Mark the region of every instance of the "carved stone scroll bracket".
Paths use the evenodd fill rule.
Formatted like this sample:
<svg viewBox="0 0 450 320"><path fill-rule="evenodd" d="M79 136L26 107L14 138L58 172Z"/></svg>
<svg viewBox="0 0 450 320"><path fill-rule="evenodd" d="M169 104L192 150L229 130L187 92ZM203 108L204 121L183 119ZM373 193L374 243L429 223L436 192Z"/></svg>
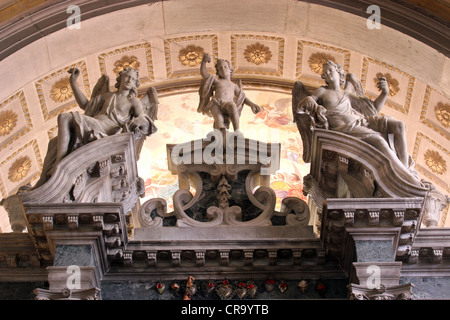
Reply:
<svg viewBox="0 0 450 320"><path fill-rule="evenodd" d="M186 204L190 202L193 198L192 194L188 191L183 189L178 189L175 193L173 197L174 208L175 214L177 218L177 226L181 227L198 226L215 226L220 225L223 221L223 212L220 208L214 207L210 207L207 211L207 215L208 221L204 222L198 221L192 218L185 212Z"/></svg>
<svg viewBox="0 0 450 320"><path fill-rule="evenodd" d="M147 262L149 266L154 267L157 265L157 251L147 251Z"/></svg>
<svg viewBox="0 0 450 320"><path fill-rule="evenodd" d="M189 191L182 189L176 191L173 197L174 209L177 220L177 226L182 227L211 227L221 225L244 226L271 226L271 219L275 211L276 197L275 193L270 187L261 186L255 191L254 196L257 202L263 205L264 209L258 217L248 221L243 221L239 220L241 216L242 209L238 206L226 207L224 209L214 206L208 207L206 216L209 221L198 221L190 217L185 211L187 207L187 203L191 202L193 196Z"/></svg>
<svg viewBox="0 0 450 320"><path fill-rule="evenodd" d="M197 251L195 252L196 258L196 263L197 267L201 267L205 265L205 254L206 250L201 250L203 251Z"/></svg>
<svg viewBox="0 0 450 320"><path fill-rule="evenodd" d="M235 206L228 208L224 211L224 223L228 225L251 226L268 226L272 225L271 219L275 212L276 198L275 192L270 188L265 186L261 186L255 191L254 196L257 201L264 206L264 210L260 213L258 217L248 221L240 221L236 219L239 217L241 209Z"/></svg>
<svg viewBox="0 0 450 320"><path fill-rule="evenodd" d="M310 218L310 210L307 203L301 199L296 197L285 197L281 202L281 207L280 212L275 212L275 216L286 216L286 225L295 225L304 226L308 225Z"/></svg>
<svg viewBox="0 0 450 320"><path fill-rule="evenodd" d="M280 143L268 143L247 139L241 136L223 131L216 130L209 133L205 139L200 139L175 145L167 145L169 171L177 175L180 188L173 196L174 212L177 220L176 225L180 227L214 227L219 225L246 226L270 226L276 203L276 196L269 186L270 174L276 171L279 167ZM192 185L197 192L193 196L189 191ZM156 220L148 225L159 224Z"/></svg>
<svg viewBox="0 0 450 320"><path fill-rule="evenodd" d="M412 290L415 286L412 284L406 284L394 286L387 287L383 285L377 288L372 288L370 289L366 286L354 284L348 285L349 293L349 299L352 300L413 300L414 298Z"/></svg>
<svg viewBox="0 0 450 320"><path fill-rule="evenodd" d="M167 213L167 203L165 199L159 198L148 199L140 208L139 211L139 221L143 227L163 227L163 219L172 216L176 213L173 212ZM152 217L153 212L156 214Z"/></svg>

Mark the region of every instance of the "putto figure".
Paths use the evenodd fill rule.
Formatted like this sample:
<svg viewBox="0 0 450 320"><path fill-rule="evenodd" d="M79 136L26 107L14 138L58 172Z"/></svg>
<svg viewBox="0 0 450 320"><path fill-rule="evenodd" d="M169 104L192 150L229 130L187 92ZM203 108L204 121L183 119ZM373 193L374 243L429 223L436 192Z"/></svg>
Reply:
<svg viewBox="0 0 450 320"><path fill-rule="evenodd" d="M242 85L239 80L237 85L231 79L233 73L233 69L230 62L222 59L218 59L216 66L217 77L207 72L206 63L212 62L210 55L206 53L203 57L201 64L200 71L202 78L203 78L199 89L200 99L199 106L197 111L207 115L213 117L214 121L214 129L229 129L230 123L233 125L234 133L243 134L239 129L239 122L242 109L244 104L250 106L254 114L260 112L261 108L246 97L242 89Z"/></svg>
<svg viewBox="0 0 450 320"><path fill-rule="evenodd" d="M352 74L346 75L340 65L328 60L323 66L322 77L327 85L319 87L313 94L309 92L299 80L295 83L292 95L294 120L301 134L304 147L304 153L303 158L306 162L310 161L312 127L333 130L354 136L370 144L382 152L392 162L396 163L401 170L400 174L410 182L416 185L420 185L410 157L407 151L405 128L403 123L391 117L378 115L384 104L389 93L389 88L385 78L380 77L377 86L382 93L373 101L366 97L361 82ZM388 135L393 135L393 149L389 144Z"/></svg>
<svg viewBox="0 0 450 320"><path fill-rule="evenodd" d="M137 88L140 84L138 71L131 68L122 70L116 80L116 91L110 93L109 84L109 77L104 75L99 79L93 90L90 101L88 100L76 83L80 72L77 68L69 70L70 76L69 80L76 101L80 108L84 110L84 115L76 111L58 115L58 136L50 141L48 150L40 180L36 183L35 188L43 184L55 171L59 162L71 152L80 147L92 141L123 132L133 132L137 141L137 152L139 152L145 138L158 130L154 124L157 114L158 102L156 90L151 87L142 99L138 98Z"/></svg>

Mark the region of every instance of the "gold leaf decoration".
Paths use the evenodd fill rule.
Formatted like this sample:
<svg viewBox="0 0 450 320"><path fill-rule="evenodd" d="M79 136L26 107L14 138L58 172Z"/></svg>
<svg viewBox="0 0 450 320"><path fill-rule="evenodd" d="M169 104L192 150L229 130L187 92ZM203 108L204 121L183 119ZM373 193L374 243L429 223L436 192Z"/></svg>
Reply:
<svg viewBox="0 0 450 320"><path fill-rule="evenodd" d="M323 70L323 65L329 60L330 60L336 63L336 62L335 58L331 55L323 52L317 52L312 54L308 60L309 65L312 71L313 71L318 74L322 74Z"/></svg>
<svg viewBox="0 0 450 320"><path fill-rule="evenodd" d="M444 127L448 128L450 125L450 104L441 102L439 102L435 107L435 114L437 119L441 122Z"/></svg>
<svg viewBox="0 0 450 320"><path fill-rule="evenodd" d="M138 70L140 63L137 58L136 56L132 56L124 55L118 60L114 62L114 67L113 72L119 75L119 73L123 70L127 68L132 68L136 70Z"/></svg>
<svg viewBox="0 0 450 320"><path fill-rule="evenodd" d="M17 182L24 178L29 172L31 168L32 163L30 158L28 156L24 156L17 159L8 170L8 179L12 182Z"/></svg>
<svg viewBox="0 0 450 320"><path fill-rule="evenodd" d="M73 92L69 82L69 77L67 77L57 81L52 87L50 93L50 98L54 101L58 103L61 103L66 101L72 98L73 94Z"/></svg>
<svg viewBox="0 0 450 320"><path fill-rule="evenodd" d="M381 77L385 77L388 84L389 90L389 95L393 97L400 91L399 84L398 80L394 79L390 73L386 73L384 74L380 72L378 72L373 80L376 86L379 80L378 78Z"/></svg>
<svg viewBox="0 0 450 320"><path fill-rule="evenodd" d="M447 171L446 162L445 160L437 151L433 150L427 150L424 155L425 160L426 164L432 171L433 172L439 174L443 174Z"/></svg>
<svg viewBox="0 0 450 320"><path fill-rule="evenodd" d="M267 63L271 60L272 56L272 54L269 48L258 42L257 43L250 45L247 46L244 52L244 56L248 62L258 65Z"/></svg>
<svg viewBox="0 0 450 320"><path fill-rule="evenodd" d="M9 134L13 129L16 126L18 118L17 114L10 110L7 110L0 113L0 136L4 136Z"/></svg>
<svg viewBox="0 0 450 320"><path fill-rule="evenodd" d="M186 66L193 67L200 65L204 54L204 49L201 47L193 45L189 45L186 47L181 49L179 52L178 58L181 63Z"/></svg>

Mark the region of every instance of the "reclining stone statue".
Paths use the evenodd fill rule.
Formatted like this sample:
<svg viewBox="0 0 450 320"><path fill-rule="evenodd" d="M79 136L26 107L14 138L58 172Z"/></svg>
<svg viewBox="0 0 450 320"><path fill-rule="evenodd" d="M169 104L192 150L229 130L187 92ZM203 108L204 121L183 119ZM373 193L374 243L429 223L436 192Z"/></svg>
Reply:
<svg viewBox="0 0 450 320"><path fill-rule="evenodd" d="M318 88L314 93L310 93L300 81L296 82L293 89L292 104L294 119L301 134L304 150L303 158L305 162L310 162L311 154L312 131L314 128L329 129L356 137L370 144L383 153L391 162L395 163L400 175L412 184L420 186L420 182L414 169L411 157L407 154L407 148L404 124L400 121L388 116L383 116L378 114L385 102L389 92L389 88L385 78L380 77L377 86L382 93L373 101L366 97L360 81L352 74L346 75L340 65L329 60L323 66L322 77L327 84ZM388 135L393 135L393 147L389 145Z"/></svg>
<svg viewBox="0 0 450 320"><path fill-rule="evenodd" d="M137 152L142 147L143 139L157 131L157 127L153 124L157 114L158 103L156 90L151 87L142 99L138 98L137 88L140 84L138 71L131 68L126 68L120 72L115 85L116 91L110 93L109 84L109 77L104 75L98 80L89 101L77 85L76 81L80 73L79 69L70 69L70 83L77 103L84 111L84 115L76 111L60 114L58 118L58 136L50 141L48 149L40 179L33 188L36 188L46 182L55 171L59 162L71 152L92 141L123 132L133 132L137 141Z"/></svg>
<svg viewBox="0 0 450 320"><path fill-rule="evenodd" d="M231 121L234 130L237 134L241 134L239 127L239 122L242 109L244 104L249 105L255 114L260 112L260 107L248 99L245 95L242 89L242 85L240 81L236 84L231 79L233 72L232 64L228 60L218 59L216 65L217 77L207 72L206 67L206 63L211 62L211 57L206 53L203 57L200 69L200 73L203 78L199 89L200 99L199 106L197 112L213 117L214 121L214 129L228 129Z"/></svg>

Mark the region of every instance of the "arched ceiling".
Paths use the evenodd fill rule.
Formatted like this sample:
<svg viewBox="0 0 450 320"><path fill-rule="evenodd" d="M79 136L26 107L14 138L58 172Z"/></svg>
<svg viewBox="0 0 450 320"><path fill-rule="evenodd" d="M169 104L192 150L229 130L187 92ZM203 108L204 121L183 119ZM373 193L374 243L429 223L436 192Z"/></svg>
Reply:
<svg viewBox="0 0 450 320"><path fill-rule="evenodd" d="M231 61L235 69L234 77L242 79L246 90L257 103L268 106L266 125L298 135L291 127L289 109L290 91L295 80L300 80L312 88L323 84L317 68L323 59L333 59L360 78L368 96L378 95L374 80L380 72L390 81L391 93L383 112L405 122L408 136L408 147L421 177L434 183L437 189L446 194L450 193L449 175L450 157L449 147L450 77L448 13L436 6L423 7L424 2L358 1L229 0L225 1L197 0L150 1L70 1L81 8L80 29L67 29L67 1L31 1L4 1L0 6L1 61L0 96L0 199L12 194L23 184L36 181L42 166L49 139L56 134L56 116L61 112L77 109L74 99L66 90L68 69L75 65L83 72L78 82L88 97L101 74L106 73L114 80L117 70L130 63L139 69L142 94L150 85L157 88L162 106L185 106L183 116L190 121L199 115L195 111L200 75L195 57L205 52ZM381 29L368 29L366 8L374 2L381 6ZM172 115L165 114L167 121L159 120L161 128L177 123ZM9 226L3 210L0 214L0 227L7 233ZM441 225L449 226L448 207L443 211ZM147 147L165 135L147 138ZM261 61L251 53L256 51L267 54ZM252 118L244 120L251 123L261 119Z"/></svg>

